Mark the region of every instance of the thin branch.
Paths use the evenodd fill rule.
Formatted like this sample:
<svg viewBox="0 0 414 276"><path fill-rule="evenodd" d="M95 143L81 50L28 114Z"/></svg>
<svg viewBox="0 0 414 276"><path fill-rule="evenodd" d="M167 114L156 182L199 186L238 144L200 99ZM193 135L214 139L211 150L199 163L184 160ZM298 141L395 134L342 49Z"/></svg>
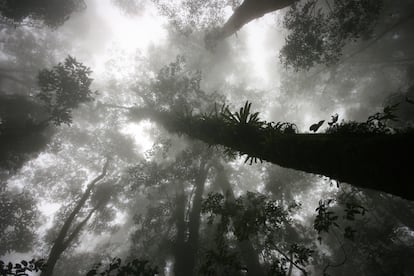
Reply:
<svg viewBox="0 0 414 276"><path fill-rule="evenodd" d="M58 244L62 244L73 221L75 217L83 206L89 197L91 191L96 184L98 182L103 179L106 175L107 173L107 169L109 165L109 159L107 159L100 175L95 178L95 179L91 181L83 195L67 219L62 227L58 237L56 240L57 245Z"/></svg>
<svg viewBox="0 0 414 276"><path fill-rule="evenodd" d="M62 247L62 252L65 250L76 237L85 225L89 220L93 214L103 203L101 202L98 204L92 209L89 213L86 218L83 219L69 236L66 241L63 242Z"/></svg>
<svg viewBox="0 0 414 276"><path fill-rule="evenodd" d="M330 11L332 12L332 10L331 6L329 2L329 0L324 0Z"/></svg>
<svg viewBox="0 0 414 276"><path fill-rule="evenodd" d="M411 14L407 16L401 20L395 23L389 28L385 30L378 34L375 38L365 45L358 50L349 55L344 59L341 61L343 62L348 60L361 53L377 42L384 37L387 33L405 23L414 17L414 13L411 13Z"/></svg>
<svg viewBox="0 0 414 276"><path fill-rule="evenodd" d="M125 106L123 106L112 104L103 103L99 103L99 106L110 108L119 109L130 110L134 108L134 106L129 107Z"/></svg>
<svg viewBox="0 0 414 276"><path fill-rule="evenodd" d="M292 274L293 267L293 263L291 262L290 261L289 268L287 276L291 276ZM291 252L290 257L292 260L293 258L293 252Z"/></svg>
<svg viewBox="0 0 414 276"><path fill-rule="evenodd" d="M323 270L323 275L325 275L328 268L331 267L335 268L336 267L342 266L347 260L347 255L343 244L342 244L334 231L332 231L332 232L334 236L341 248L344 255L344 259L340 262L336 264L334 264L328 263Z"/></svg>
<svg viewBox="0 0 414 276"><path fill-rule="evenodd" d="M390 27L380 33L373 39L369 42L357 50L343 58L340 62L341 65L350 59L360 54L383 38L386 34L396 28L410 20L410 19L414 17L414 13L412 13L401 20L395 23ZM309 77L312 78L330 69L332 67L324 67L316 72Z"/></svg>
<svg viewBox="0 0 414 276"><path fill-rule="evenodd" d="M279 253L287 260L298 269L303 273L303 275L307 276L308 275L306 270L295 263L291 258L286 255L288 254L286 254L274 244L274 246L273 244L275 250Z"/></svg>
<svg viewBox="0 0 414 276"><path fill-rule="evenodd" d="M191 206L192 198L194 194L195 188L196 190L196 185L193 185L192 189L191 190L190 194L188 198L188 202L185 204L188 206L185 216L185 220L188 221L189 221L189 215L191 210Z"/></svg>

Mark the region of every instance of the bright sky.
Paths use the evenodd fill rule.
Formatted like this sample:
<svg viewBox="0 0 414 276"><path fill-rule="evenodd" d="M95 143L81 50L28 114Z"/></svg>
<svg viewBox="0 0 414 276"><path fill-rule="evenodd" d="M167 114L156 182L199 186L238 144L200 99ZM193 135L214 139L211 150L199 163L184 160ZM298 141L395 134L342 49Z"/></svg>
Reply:
<svg viewBox="0 0 414 276"><path fill-rule="evenodd" d="M101 41L101 51L86 50L86 52L95 54L90 58L94 61L92 67L98 81L100 75L105 73L107 61L114 58L122 61L117 72L114 73L116 78L121 80L134 73L135 61L132 57L138 50L144 58L147 52L149 46L153 46L162 45L168 43L167 31L163 28L167 20L159 16L155 8L149 5L141 15L133 17L125 15L108 0L89 0L87 14L74 19L102 22L102 24L92 24L87 35L95 37ZM247 33L248 63L252 65L252 71L258 88L264 88L268 85L270 81L268 73L274 59L274 49L267 47L266 42L270 24L274 24L272 16L266 16L259 20L256 20L247 25L243 31ZM122 128L122 132L133 137L138 149L141 153L151 148L152 144L151 138L148 131L151 126L147 121L140 123L128 123ZM96 44L82 43L83 47L96 47ZM93 39L86 37L86 42ZM122 56L116 57L117 52ZM90 19L91 15L97 19ZM227 16L231 15L230 9Z"/></svg>
<svg viewBox="0 0 414 276"><path fill-rule="evenodd" d="M107 24L105 32L105 37L109 46L103 55L95 57L96 59L96 64L94 69L98 74L103 70L105 61L111 58L109 48L113 46L121 50L125 51L125 54L133 54L138 50L142 52L144 56L150 45L164 44L167 37L167 33L163 27L165 20L157 15L153 7L149 6L141 16L127 16L121 12L118 8L114 7L109 0L92 0L90 6L96 8L96 15L104 20Z"/></svg>

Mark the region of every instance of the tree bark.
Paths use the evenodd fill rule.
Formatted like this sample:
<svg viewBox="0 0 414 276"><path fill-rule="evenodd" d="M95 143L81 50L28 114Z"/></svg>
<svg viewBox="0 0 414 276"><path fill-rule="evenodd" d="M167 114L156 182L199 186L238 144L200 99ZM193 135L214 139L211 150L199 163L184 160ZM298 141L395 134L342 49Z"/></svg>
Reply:
<svg viewBox="0 0 414 276"><path fill-rule="evenodd" d="M412 167L412 159L414 155L414 133L388 135L382 134L283 134L267 129L250 126L246 124L230 125L216 118L205 118L198 116L186 116L173 113L156 111L149 108L136 108L131 110L131 116L140 119L149 118L161 124L169 131L181 134L185 134L192 138L201 140L210 145L221 145L248 155L285 167L311 173L323 175L355 186L360 188L371 189L388 193L410 200L414 200L414 195L410 184L413 178Z"/></svg>
<svg viewBox="0 0 414 276"><path fill-rule="evenodd" d="M174 251L174 260L175 258L174 267L174 275L186 275L186 256L187 258L186 233L185 213L186 197L182 183L181 186L176 196L175 225L176 223L177 232L175 240Z"/></svg>
<svg viewBox="0 0 414 276"><path fill-rule="evenodd" d="M213 45L219 41L224 39L234 34L246 24L253 20L261 17L268 13L284 8L293 4L296 0L245 0L239 7L235 9L234 13L222 27L206 35L205 39L207 47Z"/></svg>
<svg viewBox="0 0 414 276"><path fill-rule="evenodd" d="M192 201L192 208L189 217L189 226L188 224L189 232L189 237L187 242L188 246L187 273L186 275L195 275L195 267L196 263L199 244L199 236L200 220L202 201L202 196L204 192L205 184L207 177L209 169L209 165L202 159L200 166L199 172L196 179L195 184L195 192L194 197Z"/></svg>

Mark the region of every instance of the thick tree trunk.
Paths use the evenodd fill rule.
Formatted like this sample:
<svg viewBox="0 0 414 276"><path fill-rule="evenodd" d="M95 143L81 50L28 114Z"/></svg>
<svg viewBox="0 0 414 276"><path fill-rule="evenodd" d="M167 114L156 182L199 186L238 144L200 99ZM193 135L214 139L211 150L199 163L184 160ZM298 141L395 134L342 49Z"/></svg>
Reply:
<svg viewBox="0 0 414 276"><path fill-rule="evenodd" d="M414 133L388 135L382 134L371 134L367 135L349 134L345 135L333 134L280 134L272 130L254 127L245 124L233 125L227 124L220 120L213 118L207 118L183 116L166 112L160 112L145 108L131 109L131 115L138 118L150 118L163 125L167 130L201 140L210 145L222 145L251 157L255 157L281 166L311 173L323 175L361 188L371 189L396 195L409 200L414 200L411 184L413 182L412 161L414 154Z"/></svg>
<svg viewBox="0 0 414 276"><path fill-rule="evenodd" d="M186 239L186 233L185 212L186 198L183 185L179 190L176 196L175 222L177 231L174 248L174 257L175 261L174 266L174 275L186 275L187 268L186 267L187 250Z"/></svg>
<svg viewBox="0 0 414 276"><path fill-rule="evenodd" d="M268 13L278 10L291 5L298 0L245 0L234 12L232 16L228 20L221 28L210 33L206 35L205 39L207 47L216 43L220 40L222 40L234 34L246 24L253 20L261 17Z"/></svg>
<svg viewBox="0 0 414 276"><path fill-rule="evenodd" d="M195 268L199 246L199 237L200 219L202 202L202 198L209 169L209 165L202 161L197 178L195 184L195 192L194 197L192 201L192 208L189 217L189 237L187 242L188 246L187 271L187 275L195 275Z"/></svg>
<svg viewBox="0 0 414 276"><path fill-rule="evenodd" d="M239 241L237 245L241 255L247 267L249 276L258 276L265 275L263 268L260 264L258 254L251 243L252 242L248 239L241 241ZM218 181L222 188L223 192L226 196L226 200L231 201L235 201L235 197L231 186L229 182L223 166L217 162L216 166L217 172L217 177L216 181Z"/></svg>

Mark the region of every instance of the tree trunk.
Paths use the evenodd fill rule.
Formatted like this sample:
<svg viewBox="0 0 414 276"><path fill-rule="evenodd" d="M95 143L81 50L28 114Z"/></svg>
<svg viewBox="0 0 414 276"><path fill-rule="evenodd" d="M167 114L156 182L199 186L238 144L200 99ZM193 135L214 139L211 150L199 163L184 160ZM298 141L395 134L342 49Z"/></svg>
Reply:
<svg viewBox="0 0 414 276"><path fill-rule="evenodd" d="M97 183L105 177L109 163L108 159L103 168L102 173L91 182L88 186L81 198L77 204L74 209L66 220L59 233L53 245L48 257L45 269L39 276L52 276L54 268L62 253L66 250L70 243L78 234L82 228L97 209L99 205L92 209L88 215L74 230L69 236L68 233L73 223L76 216L82 208L86 202L90 195L91 191Z"/></svg>
<svg viewBox="0 0 414 276"><path fill-rule="evenodd" d="M196 179L195 185L195 192L194 197L192 203L192 208L189 217L189 237L187 243L188 247L187 270L187 275L195 275L195 267L196 263L199 244L199 238L200 218L202 202L202 197L204 190L206 180L209 169L209 165L205 161L201 161L199 172Z"/></svg>
<svg viewBox="0 0 414 276"><path fill-rule="evenodd" d="M215 44L219 41L224 39L234 34L246 24L253 20L261 17L268 13L278 10L291 5L298 0L246 0L237 8L236 8L232 16L228 20L221 28L210 33L206 35L205 40L207 48Z"/></svg>
<svg viewBox="0 0 414 276"><path fill-rule="evenodd" d="M186 198L183 185L181 183L181 186L176 197L175 223L176 225L177 231L174 248L174 257L175 261L174 266L174 275L180 276L181 275L186 275L186 259L187 255L186 240L186 233L185 212Z"/></svg>
<svg viewBox="0 0 414 276"><path fill-rule="evenodd" d="M311 173L323 175L362 188L371 189L388 193L410 200L414 200L414 195L410 184L413 178L412 171L412 159L414 155L414 133L388 135L382 134L281 134L276 131L257 127L253 127L247 124L228 124L218 118L208 118L196 116L187 116L153 110L148 108L131 109L131 116L139 119L149 118L161 124L169 131L181 134L185 134L192 138L201 140L210 145L222 145L243 154L263 160L285 167Z"/></svg>
<svg viewBox="0 0 414 276"><path fill-rule="evenodd" d="M245 239L247 240L239 241L237 245L243 259L247 267L249 276L257 276L266 275L259 261L258 254L251 243L249 239ZM235 197L231 186L229 182L226 174L222 165L218 163L216 164L217 174L217 180L221 186L224 193L226 197L226 200L231 201L235 201Z"/></svg>

